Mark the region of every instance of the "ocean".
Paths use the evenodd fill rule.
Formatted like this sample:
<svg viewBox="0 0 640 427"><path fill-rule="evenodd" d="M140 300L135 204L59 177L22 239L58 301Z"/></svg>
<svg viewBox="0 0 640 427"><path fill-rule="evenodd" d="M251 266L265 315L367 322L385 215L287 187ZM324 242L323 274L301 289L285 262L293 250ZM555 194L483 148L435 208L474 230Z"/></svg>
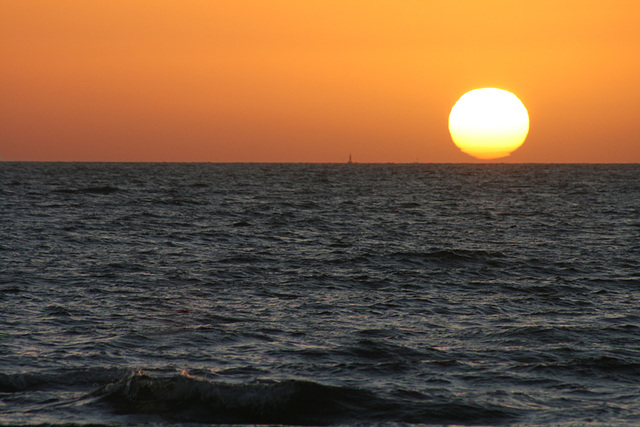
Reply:
<svg viewBox="0 0 640 427"><path fill-rule="evenodd" d="M0 172L0 425L138 425L265 424L288 425L640 425L640 165L480 164L246 164L2 163Z"/></svg>

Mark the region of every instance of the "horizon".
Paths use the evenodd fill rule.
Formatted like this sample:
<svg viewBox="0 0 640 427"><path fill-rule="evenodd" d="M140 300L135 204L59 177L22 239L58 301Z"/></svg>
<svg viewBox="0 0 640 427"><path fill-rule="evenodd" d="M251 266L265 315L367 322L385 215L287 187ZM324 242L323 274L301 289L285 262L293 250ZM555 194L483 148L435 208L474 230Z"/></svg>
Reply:
<svg viewBox="0 0 640 427"><path fill-rule="evenodd" d="M640 162L502 162L493 160L481 161L483 160L460 162L422 162L418 161L410 162L360 162L356 161L350 162L296 162L240 161L139 161L135 160L125 161L108 161L94 160L90 161L76 160L0 160L0 163L73 163L96 164L104 163L113 164L217 164L234 164L279 165L479 165L507 165L511 166L524 165L638 165Z"/></svg>

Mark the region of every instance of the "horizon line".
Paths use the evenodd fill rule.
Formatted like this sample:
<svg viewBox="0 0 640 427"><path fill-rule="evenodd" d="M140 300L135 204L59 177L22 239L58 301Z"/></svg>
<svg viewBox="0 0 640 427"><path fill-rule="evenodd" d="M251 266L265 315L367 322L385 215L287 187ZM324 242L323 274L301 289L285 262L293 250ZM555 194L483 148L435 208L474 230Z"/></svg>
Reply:
<svg viewBox="0 0 640 427"><path fill-rule="evenodd" d="M0 163L96 163L94 164L105 163L154 164L261 164L265 165L272 164L289 164L330 165L433 165L447 164L466 165L502 164L507 165L639 165L640 161L626 162L516 162L482 161L454 162L350 162L306 162L302 161L298 162L284 161L281 162L275 161L175 161L113 160L6 160L0 159Z"/></svg>

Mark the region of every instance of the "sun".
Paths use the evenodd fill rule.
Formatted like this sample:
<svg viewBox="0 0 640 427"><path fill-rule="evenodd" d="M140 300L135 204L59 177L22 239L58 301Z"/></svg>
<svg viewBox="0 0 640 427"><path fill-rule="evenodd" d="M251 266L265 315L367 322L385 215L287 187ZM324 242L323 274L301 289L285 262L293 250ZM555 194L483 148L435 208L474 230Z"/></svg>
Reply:
<svg viewBox="0 0 640 427"><path fill-rule="evenodd" d="M494 159L508 156L524 143L529 129L529 118L527 110L521 101L513 94L505 90L494 88L483 88L470 91L463 95L452 108L449 118L449 130L454 143L463 152L479 159Z"/></svg>

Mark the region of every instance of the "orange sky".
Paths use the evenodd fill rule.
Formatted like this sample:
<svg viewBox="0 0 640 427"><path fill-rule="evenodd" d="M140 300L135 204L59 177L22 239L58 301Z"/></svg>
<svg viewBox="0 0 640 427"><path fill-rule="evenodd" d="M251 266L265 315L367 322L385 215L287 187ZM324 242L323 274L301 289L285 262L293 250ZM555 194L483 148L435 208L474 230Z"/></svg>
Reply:
<svg viewBox="0 0 640 427"><path fill-rule="evenodd" d="M1 0L0 5L0 160L282 162L345 162L350 152L356 162L458 162L477 161L456 149L448 133L448 115L454 103L463 93L478 87L498 87L515 93L528 109L532 125L525 145L502 162L640 162L640 1L401 0L170 0Z"/></svg>

